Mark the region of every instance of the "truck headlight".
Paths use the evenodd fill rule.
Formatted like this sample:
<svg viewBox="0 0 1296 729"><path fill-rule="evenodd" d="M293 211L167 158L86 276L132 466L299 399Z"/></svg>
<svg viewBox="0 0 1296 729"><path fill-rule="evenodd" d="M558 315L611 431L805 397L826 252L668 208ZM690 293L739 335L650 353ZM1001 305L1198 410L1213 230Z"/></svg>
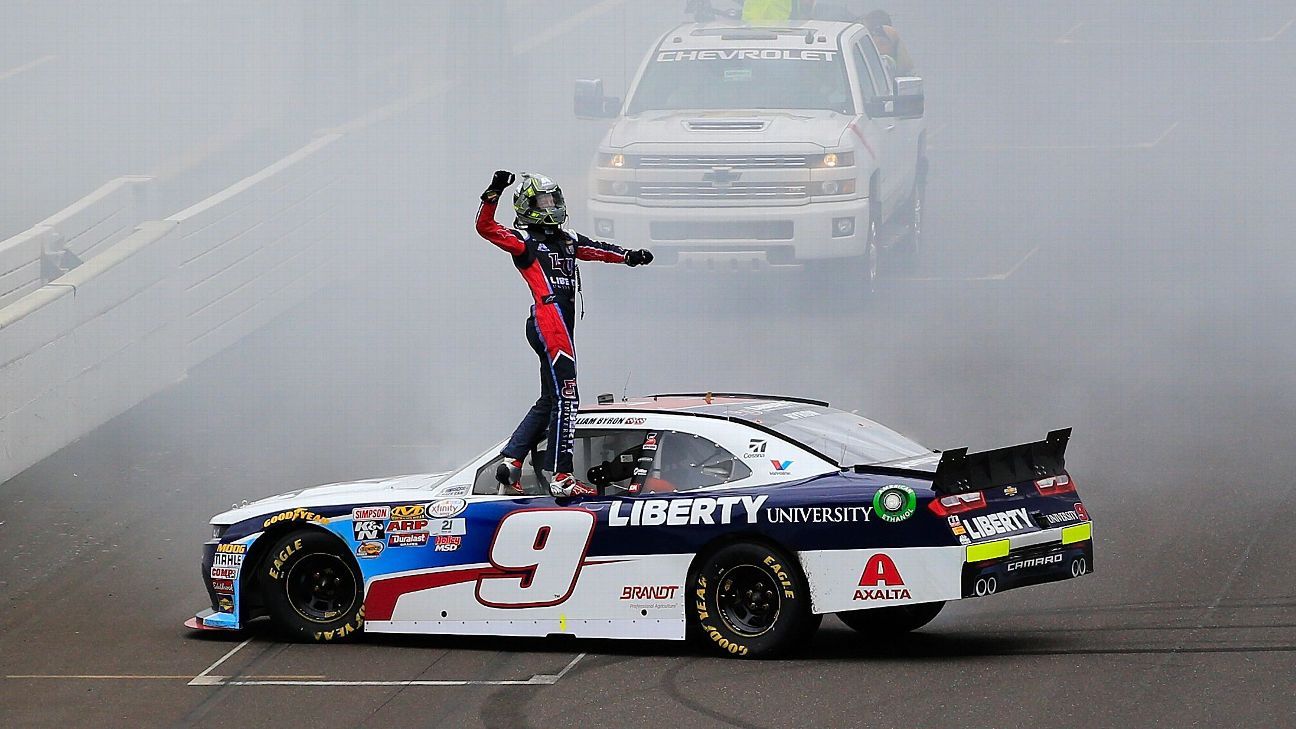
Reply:
<svg viewBox="0 0 1296 729"><path fill-rule="evenodd" d="M854 165L854 152L830 152L819 158L816 166L824 168L835 168L841 166L850 166Z"/></svg>
<svg viewBox="0 0 1296 729"><path fill-rule="evenodd" d="M626 167L627 159L622 153L600 153L598 156L598 166L619 169Z"/></svg>

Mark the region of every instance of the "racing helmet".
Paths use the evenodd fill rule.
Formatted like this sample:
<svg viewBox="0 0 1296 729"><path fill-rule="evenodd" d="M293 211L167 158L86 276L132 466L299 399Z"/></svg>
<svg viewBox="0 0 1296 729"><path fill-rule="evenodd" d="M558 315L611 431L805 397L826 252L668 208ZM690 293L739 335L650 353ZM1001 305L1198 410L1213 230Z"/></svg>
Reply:
<svg viewBox="0 0 1296 729"><path fill-rule="evenodd" d="M567 212L562 191L556 182L543 175L524 172L514 194L514 207L519 221L528 224L536 224L555 227L563 225L567 219Z"/></svg>

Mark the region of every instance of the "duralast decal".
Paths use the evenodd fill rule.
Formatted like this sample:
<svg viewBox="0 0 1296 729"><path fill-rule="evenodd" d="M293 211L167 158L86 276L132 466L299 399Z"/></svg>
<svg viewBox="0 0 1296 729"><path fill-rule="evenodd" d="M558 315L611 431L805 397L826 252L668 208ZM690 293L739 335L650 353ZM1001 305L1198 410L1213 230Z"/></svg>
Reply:
<svg viewBox="0 0 1296 729"><path fill-rule="evenodd" d="M308 521L323 524L329 524L329 518L322 516L300 507L293 510L282 512L263 521L263 528L267 528L274 524L289 521Z"/></svg>
<svg viewBox="0 0 1296 729"><path fill-rule="evenodd" d="M758 523L760 506L768 499L768 495L750 496L697 497L668 500L664 499L643 499L630 502L614 501L609 508L608 523L610 527L637 526L669 526L730 524L742 517L748 525Z"/></svg>

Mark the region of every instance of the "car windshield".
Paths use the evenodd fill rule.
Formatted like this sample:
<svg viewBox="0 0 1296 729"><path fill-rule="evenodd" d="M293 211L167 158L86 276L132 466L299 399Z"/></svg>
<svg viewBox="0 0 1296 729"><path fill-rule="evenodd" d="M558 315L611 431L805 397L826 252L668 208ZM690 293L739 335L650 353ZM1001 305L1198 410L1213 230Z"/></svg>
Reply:
<svg viewBox="0 0 1296 729"><path fill-rule="evenodd" d="M826 408L808 407L784 417L773 418L776 422L768 423L772 429L829 457L842 466L879 463L931 453L929 449L886 427L851 413Z"/></svg>
<svg viewBox="0 0 1296 729"><path fill-rule="evenodd" d="M833 50L807 49L714 49L710 50L660 50L647 66L628 107L629 115L652 110L783 109L828 110L852 114L852 98L840 52Z"/></svg>

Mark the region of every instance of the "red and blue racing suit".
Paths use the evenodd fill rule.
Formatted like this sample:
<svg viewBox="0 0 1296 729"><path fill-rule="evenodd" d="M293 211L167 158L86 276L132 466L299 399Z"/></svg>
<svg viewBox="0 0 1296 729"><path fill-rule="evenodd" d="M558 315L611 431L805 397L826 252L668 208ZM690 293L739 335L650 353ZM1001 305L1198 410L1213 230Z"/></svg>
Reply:
<svg viewBox="0 0 1296 729"><path fill-rule="evenodd" d="M577 384L577 362L573 339L578 278L577 260L625 263L627 251L616 245L591 239L581 234L555 227L512 229L500 225L495 219L496 202L483 202L478 212L476 229L481 236L509 254L530 290L534 301L526 327L526 338L540 360L541 395L524 417L501 453L508 458L522 460L546 436L549 444L543 468L553 473L572 473L572 450L579 399Z"/></svg>

